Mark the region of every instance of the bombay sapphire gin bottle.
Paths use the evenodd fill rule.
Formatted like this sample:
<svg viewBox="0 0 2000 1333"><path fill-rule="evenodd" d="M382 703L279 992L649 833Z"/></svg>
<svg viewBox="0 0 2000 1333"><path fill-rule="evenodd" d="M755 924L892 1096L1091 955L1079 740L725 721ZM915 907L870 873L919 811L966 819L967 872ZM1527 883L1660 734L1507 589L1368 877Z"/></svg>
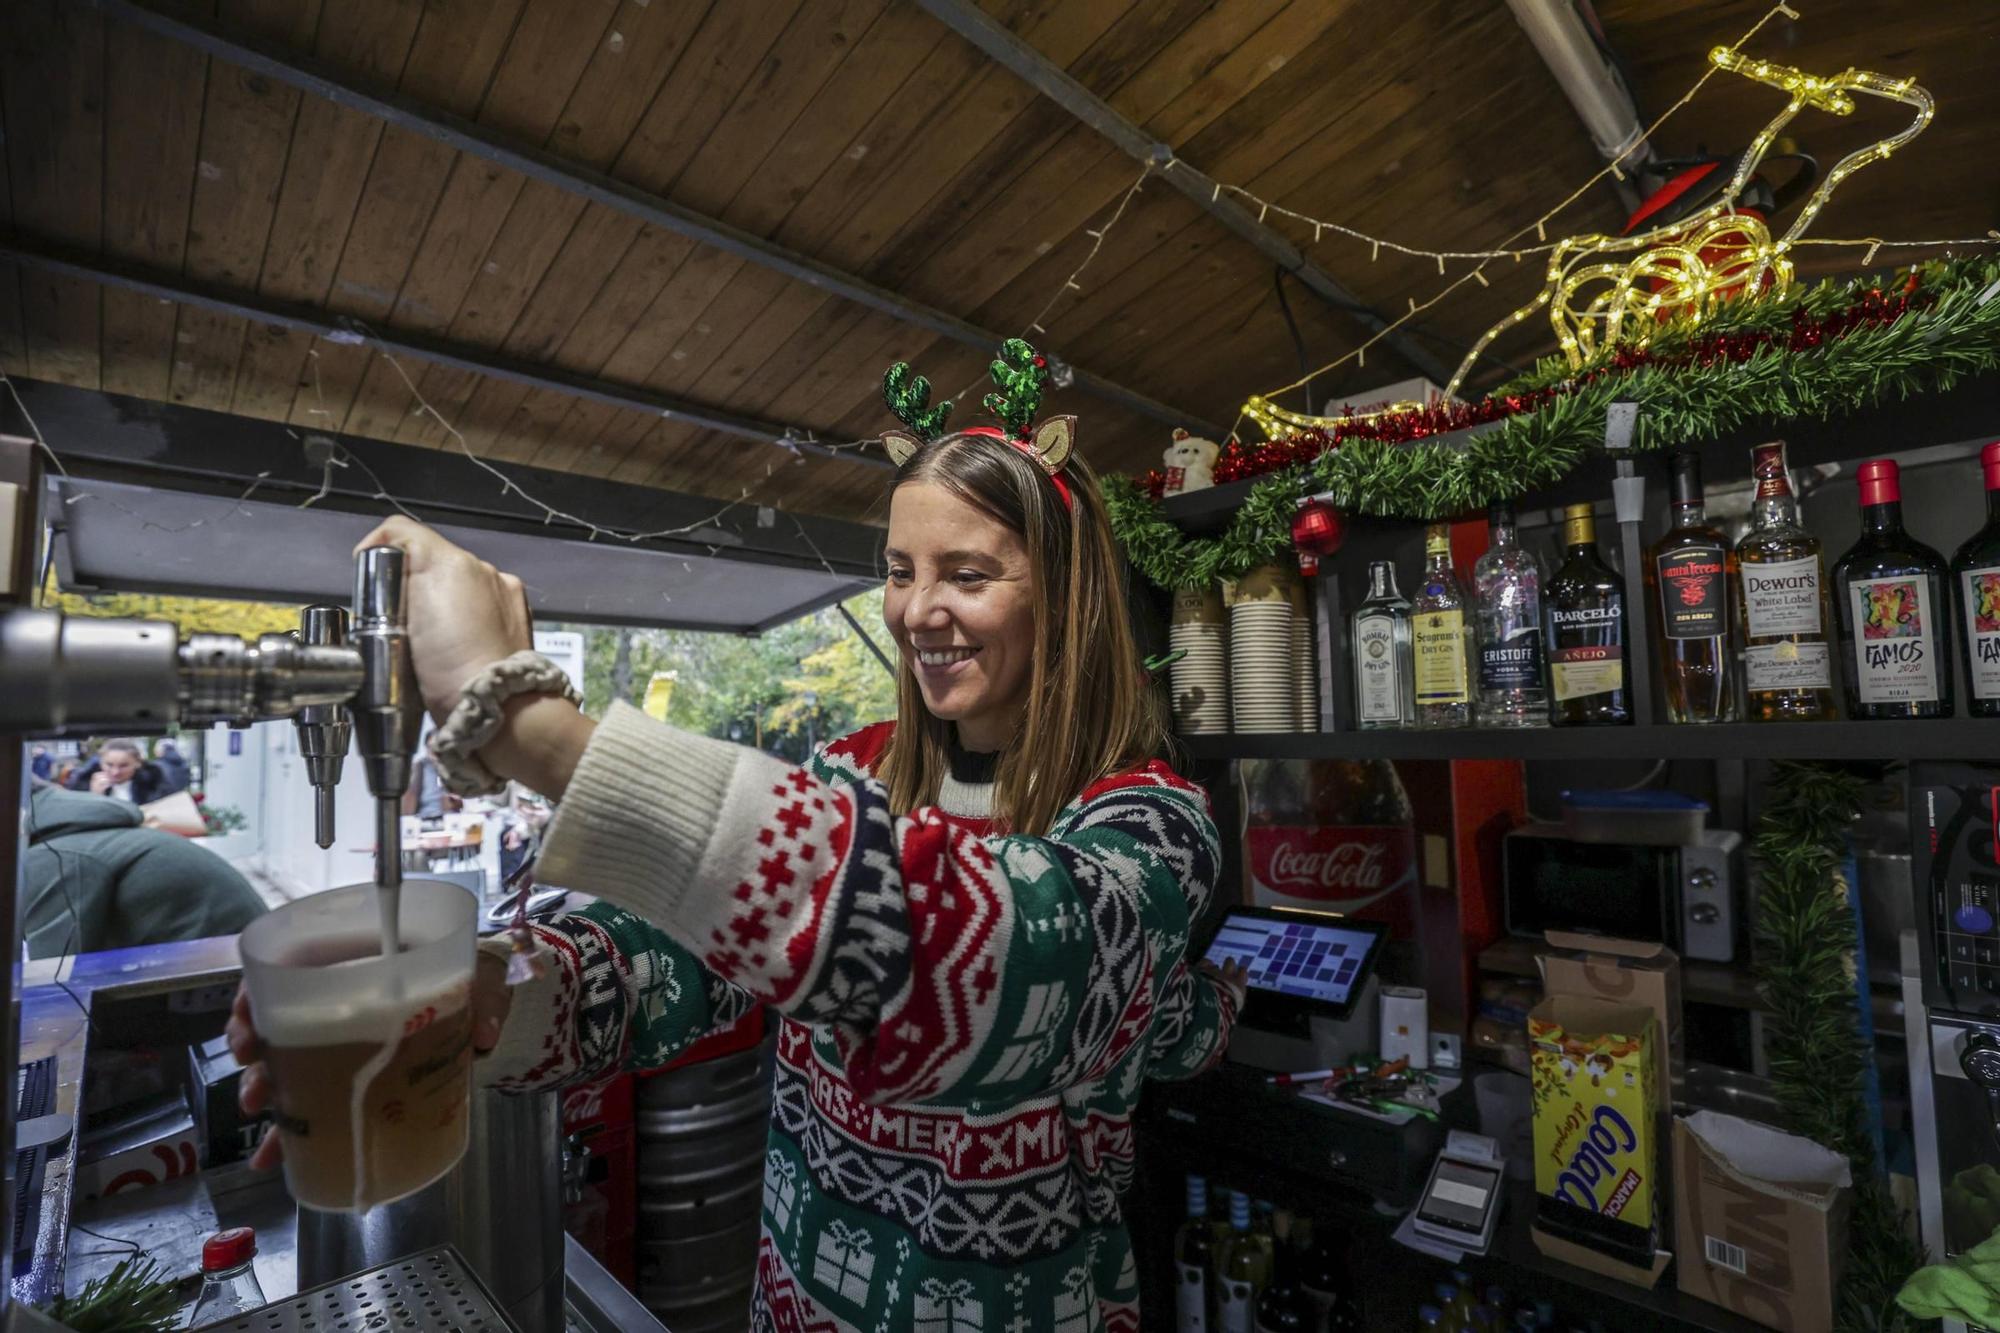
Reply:
<svg viewBox="0 0 2000 1333"><path fill-rule="evenodd" d="M1414 723L1411 654L1411 606L1398 590L1394 567L1389 561L1373 561L1370 566L1370 591L1351 619L1351 668L1354 680L1356 724L1359 729L1406 728Z"/></svg>
<svg viewBox="0 0 2000 1333"><path fill-rule="evenodd" d="M1542 569L1537 557L1519 543L1513 507L1498 502L1489 509L1490 545L1474 566L1474 592L1477 623L1477 724L1482 727L1531 727L1547 725L1547 712L1542 635Z"/></svg>

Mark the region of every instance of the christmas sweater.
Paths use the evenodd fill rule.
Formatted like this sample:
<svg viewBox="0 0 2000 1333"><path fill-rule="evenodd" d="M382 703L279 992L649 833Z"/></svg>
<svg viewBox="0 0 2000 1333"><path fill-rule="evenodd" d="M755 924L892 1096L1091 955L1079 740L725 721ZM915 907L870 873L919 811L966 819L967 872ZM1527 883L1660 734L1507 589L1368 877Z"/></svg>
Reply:
<svg viewBox="0 0 2000 1333"><path fill-rule="evenodd" d="M517 989L499 1047L482 1062L487 1083L531 1090L598 1076L620 1065L654 1067L761 1002L781 1014L752 1328L835 1333L1137 1332L1138 1278L1120 1207L1134 1170L1133 1114L1143 1079L1191 1077L1219 1059L1235 1016L1236 998L1185 959L1189 931L1215 886L1220 847L1204 793L1156 761L1090 785L1041 837L995 834L983 818L932 807L894 816L873 771L892 730L884 723L832 744L804 768L674 730L620 704L594 734L545 843L541 877L605 899L537 930L556 967Z"/></svg>

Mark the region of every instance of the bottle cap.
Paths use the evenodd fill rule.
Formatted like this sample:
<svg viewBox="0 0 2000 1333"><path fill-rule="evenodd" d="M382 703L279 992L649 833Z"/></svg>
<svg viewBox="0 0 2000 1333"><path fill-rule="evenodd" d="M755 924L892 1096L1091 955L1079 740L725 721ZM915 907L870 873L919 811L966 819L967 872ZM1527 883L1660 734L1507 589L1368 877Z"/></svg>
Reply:
<svg viewBox="0 0 2000 1333"><path fill-rule="evenodd" d="M1238 1231L1249 1231L1251 1222L1251 1210L1249 1197L1240 1191L1236 1191L1231 1194L1230 1209L1231 1229Z"/></svg>
<svg viewBox="0 0 2000 1333"><path fill-rule="evenodd" d="M256 1249L254 1228L238 1227L211 1234L203 1244L201 1265L204 1272L215 1272L239 1266L254 1258Z"/></svg>
<svg viewBox="0 0 2000 1333"><path fill-rule="evenodd" d="M1494 527L1513 526L1516 520L1514 508L1510 501L1497 501L1488 506L1489 523Z"/></svg>
<svg viewBox="0 0 2000 1333"><path fill-rule="evenodd" d="M1857 471L1861 503L1864 507L1900 501L1899 472L1898 464L1892 460L1882 459L1863 463Z"/></svg>
<svg viewBox="0 0 2000 1333"><path fill-rule="evenodd" d="M1206 1177L1196 1174L1189 1174L1186 1179L1187 1209L1190 1214L1199 1215L1206 1214L1208 1207L1208 1193Z"/></svg>
<svg viewBox="0 0 2000 1333"><path fill-rule="evenodd" d="M1679 504L1702 504L1701 473L1699 456L1692 453L1676 453L1672 461L1672 480L1671 497L1673 502Z"/></svg>
<svg viewBox="0 0 2000 1333"><path fill-rule="evenodd" d="M1563 512L1564 521L1563 538L1565 546L1593 545L1595 541L1594 506L1588 503L1567 505Z"/></svg>
<svg viewBox="0 0 2000 1333"><path fill-rule="evenodd" d="M1990 490L2000 490L2000 442L1994 442L1986 445L1980 453L1986 488Z"/></svg>
<svg viewBox="0 0 2000 1333"><path fill-rule="evenodd" d="M1789 495L1791 491L1786 461L1785 444L1779 441L1753 447L1752 475L1757 481L1755 499L1761 499Z"/></svg>

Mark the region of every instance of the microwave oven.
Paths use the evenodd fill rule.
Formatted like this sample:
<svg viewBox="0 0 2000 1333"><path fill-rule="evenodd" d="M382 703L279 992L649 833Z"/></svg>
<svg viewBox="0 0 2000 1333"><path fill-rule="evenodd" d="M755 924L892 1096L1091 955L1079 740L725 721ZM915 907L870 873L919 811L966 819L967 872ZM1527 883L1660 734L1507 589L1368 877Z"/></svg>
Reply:
<svg viewBox="0 0 2000 1333"><path fill-rule="evenodd" d="M1508 933L1535 938L1550 930L1586 933L1667 945L1686 958L1722 962L1735 961L1739 914L1737 893L1740 833L1707 829L1696 843L1661 845L1576 841L1559 825L1529 825L1506 834L1503 853L1503 916Z"/></svg>

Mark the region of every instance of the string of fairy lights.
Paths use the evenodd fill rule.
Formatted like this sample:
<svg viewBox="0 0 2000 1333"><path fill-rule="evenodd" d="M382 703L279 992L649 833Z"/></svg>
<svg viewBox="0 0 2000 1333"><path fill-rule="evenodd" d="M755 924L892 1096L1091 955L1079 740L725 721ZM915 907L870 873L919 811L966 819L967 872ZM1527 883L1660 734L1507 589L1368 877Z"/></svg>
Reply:
<svg viewBox="0 0 2000 1333"><path fill-rule="evenodd" d="M1313 420L1274 407L1275 400L1349 364L1365 368L1368 351L1470 284L1488 288L1490 265L1548 256L1543 289L1479 338L1446 388L1445 397L1455 394L1472 365L1497 336L1549 307L1559 344L1574 363L1623 336L1643 339L1644 321L1664 306L1683 305L1774 276L1785 282L1791 275L1790 251L1807 246L1863 249L1865 267L1884 249L1959 249L2000 244L2000 230L1975 237L1924 239L1801 236L1845 177L1901 147L1928 125L1936 110L1928 94L1912 82L1852 69L1827 79L1743 54L1745 46L1775 20L1800 18L1799 10L1783 2L1773 5L1732 42L1713 49L1699 78L1640 133L1650 139L1719 73L1731 72L1776 87L1790 98L1784 110L1761 130L1717 199L1694 215L1632 237L1585 236L1551 239L1549 223L1605 180L1626 178L1618 162L1607 163L1558 202L1487 249L1437 249L1374 233L1263 198L1240 184L1214 183L1215 198L1226 194L1255 210L1260 224L1275 216L1310 230L1314 245L1331 236L1367 247L1370 263L1387 253L1432 261L1447 282L1428 296L1405 295L1406 310L1330 361L1245 401L1227 435L1234 438L1247 419L1270 433ZM1757 216L1738 211L1736 201L1785 122L1808 106L1840 116L1852 112L1854 91L1904 102L1916 113L1904 130L1849 154L1825 175L1785 236L1773 239ZM774 461L714 513L691 523L644 531L606 525L549 503L477 451L461 429L430 401L398 357L364 326L357 323L338 340L366 345L392 368L415 403L414 414L431 418L461 455L499 484L500 494L537 510L544 525L627 543L695 539L747 504L778 469ZM1092 244L1022 328L1022 336L1048 337L1057 307L1083 290L1083 280L1151 176L1192 167L1169 153L1164 162L1145 164L1103 221L1083 229ZM300 506L309 507L332 492L334 469L357 465L376 487L371 497L415 518L358 457L336 445L324 458L321 487ZM879 437L828 444L807 429L789 429L770 442L804 460L799 444L844 452L879 445ZM310 349L315 405L304 410L335 433L341 428L320 389L317 349ZM264 472L222 514L190 522L195 527L225 520L270 480ZM1737 243L1728 262L1709 264L1703 248L1720 237ZM1587 283L1611 279L1613 290L1578 304L1576 295ZM61 473L61 461L29 417L38 443ZM108 496L72 490L67 503L97 498L126 509ZM1660 291L1641 285L1639 276L1671 279ZM28 415L11 381L0 373L24 418ZM143 515L130 515L150 527L166 527ZM1063 378L1063 359L1054 355L1059 387ZM953 397L974 392L983 375ZM1453 278L1448 270L1456 264L1470 265Z"/></svg>

